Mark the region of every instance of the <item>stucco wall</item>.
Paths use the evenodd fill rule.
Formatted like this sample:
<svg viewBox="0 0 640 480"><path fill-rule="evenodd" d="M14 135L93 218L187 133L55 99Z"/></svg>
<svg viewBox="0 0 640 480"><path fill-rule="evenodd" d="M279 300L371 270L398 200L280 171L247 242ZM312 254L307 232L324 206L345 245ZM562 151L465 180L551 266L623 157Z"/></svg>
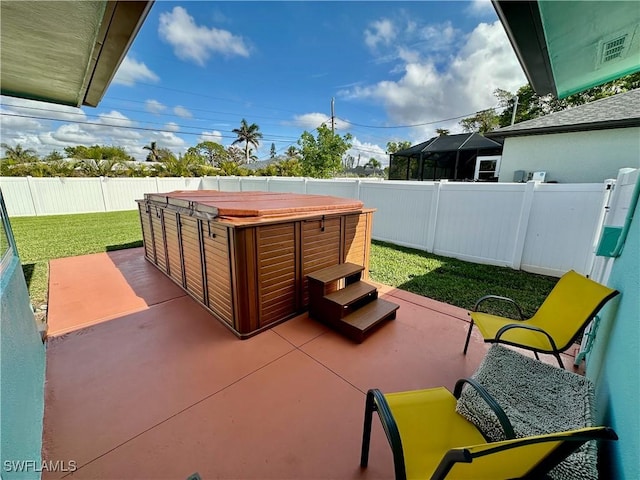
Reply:
<svg viewBox="0 0 640 480"><path fill-rule="evenodd" d="M594 131L512 137L505 139L499 176L499 182L512 182L515 171L522 170L526 172L547 171L546 181L557 181L563 183L599 183L608 178L616 178L619 169L625 167L640 168L640 127L633 128L598 130Z"/></svg>
<svg viewBox="0 0 640 480"><path fill-rule="evenodd" d="M602 477L608 478L636 480L640 478L640 464L637 459L640 448L640 417L638 410L640 390L640 321L640 213L636 207L635 217L621 256L615 260L608 285L623 293L603 310L601 323L591 355L587 359L587 376L596 383L596 410L598 422L613 427L619 437L618 441L605 447L611 462L607 467L610 471Z"/></svg>
<svg viewBox="0 0 640 480"><path fill-rule="evenodd" d="M45 349L40 337L30 305L26 283L18 257L13 256L2 272L0 283L1 309L0 328L0 472L3 480L40 478L40 468L43 422L44 403ZM28 466L23 463L21 467L12 462L33 462ZM27 468L31 471L15 471Z"/></svg>

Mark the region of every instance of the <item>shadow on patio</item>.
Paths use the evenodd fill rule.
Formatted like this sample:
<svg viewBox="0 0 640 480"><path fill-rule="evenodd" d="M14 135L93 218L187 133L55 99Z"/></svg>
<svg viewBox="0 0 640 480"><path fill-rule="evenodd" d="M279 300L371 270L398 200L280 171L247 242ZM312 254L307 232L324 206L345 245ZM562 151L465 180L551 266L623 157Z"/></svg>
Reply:
<svg viewBox="0 0 640 480"><path fill-rule="evenodd" d="M391 454L379 424L375 421L369 468L360 471L359 458L365 395L370 387L393 391L444 385L451 390L457 378L472 375L487 349L480 336L474 336L467 357L461 354L468 324L465 310L381 285L381 293L401 306L396 319L386 324L360 345L345 339L303 314L243 342L145 260L142 248L51 261L44 439L44 458L55 461L75 461L79 467L73 478L184 478L197 471L203 479L220 478L266 479L387 478L394 476ZM44 478L59 478L66 473L47 473Z"/></svg>

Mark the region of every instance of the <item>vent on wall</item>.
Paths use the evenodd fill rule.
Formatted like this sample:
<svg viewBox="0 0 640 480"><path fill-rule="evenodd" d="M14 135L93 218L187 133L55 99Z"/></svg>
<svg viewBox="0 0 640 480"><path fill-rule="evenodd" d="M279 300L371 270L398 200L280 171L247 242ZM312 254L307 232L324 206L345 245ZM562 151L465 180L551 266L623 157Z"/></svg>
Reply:
<svg viewBox="0 0 640 480"><path fill-rule="evenodd" d="M597 68L603 67L607 64L621 60L628 56L633 37L633 30L623 29L625 30L618 31L613 35L609 36L598 42Z"/></svg>
<svg viewBox="0 0 640 480"><path fill-rule="evenodd" d="M602 56L602 64L622 57L626 47L625 43L628 35L624 35L612 40L608 41L604 43L603 47Z"/></svg>

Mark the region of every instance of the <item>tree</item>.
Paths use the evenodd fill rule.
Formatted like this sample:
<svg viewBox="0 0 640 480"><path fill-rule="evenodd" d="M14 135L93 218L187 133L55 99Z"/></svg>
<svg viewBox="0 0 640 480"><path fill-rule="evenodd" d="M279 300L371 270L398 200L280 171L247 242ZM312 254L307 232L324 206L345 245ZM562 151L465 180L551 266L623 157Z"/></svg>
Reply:
<svg viewBox="0 0 640 480"><path fill-rule="evenodd" d="M148 150L149 152L146 158L146 161L151 162L158 162L159 160L157 144L155 141L153 141L148 145L143 146L143 149Z"/></svg>
<svg viewBox="0 0 640 480"><path fill-rule="evenodd" d="M19 142L14 148L4 142L0 146L5 149L5 158L13 163L27 163L31 162L38 161L37 153L34 149L26 148L28 149L23 148Z"/></svg>
<svg viewBox="0 0 640 480"><path fill-rule="evenodd" d="M438 128L437 130L436 128L436 134L439 136L445 136L450 134L450 130L442 128Z"/></svg>
<svg viewBox="0 0 640 480"><path fill-rule="evenodd" d="M237 135L237 139L231 144L234 145L240 143L244 143L245 147L245 162L249 164L250 156L250 145L253 145L257 149L259 146L259 141L262 137L262 133L259 132L259 127L256 123L249 125L246 120L242 119L240 128L231 130Z"/></svg>
<svg viewBox="0 0 640 480"><path fill-rule="evenodd" d="M503 110L499 117L499 127L510 126L515 105L516 107L515 123L533 119L545 115L590 102L613 95L635 89L640 88L640 72L638 72L570 96L564 99L558 99L550 95L540 96L535 93L529 84L520 87L515 94L498 88L494 93Z"/></svg>
<svg viewBox="0 0 640 480"><path fill-rule="evenodd" d="M193 154L199 155L211 166L217 167L223 161L228 160L228 153L222 145L216 142L210 141L204 141L199 143L194 147L189 148L187 152Z"/></svg>
<svg viewBox="0 0 640 480"><path fill-rule="evenodd" d="M298 159L299 157L299 150L294 146L292 145L287 148L286 153L286 157L290 159Z"/></svg>
<svg viewBox="0 0 640 480"><path fill-rule="evenodd" d="M93 177L106 176L116 176L119 169L122 169L123 165L123 161L115 158L107 159L98 159L88 158L82 160L79 164L80 170L87 176Z"/></svg>
<svg viewBox="0 0 640 480"><path fill-rule="evenodd" d="M499 118L494 108L489 109L478 112L474 116L463 119L459 122L465 132L477 132L483 134L493 130L499 126Z"/></svg>
<svg viewBox="0 0 640 480"><path fill-rule="evenodd" d="M276 157L276 148L274 143L271 144L270 154L270 158L273 159Z"/></svg>
<svg viewBox="0 0 640 480"><path fill-rule="evenodd" d="M80 145L73 147L65 147L64 149L67 156L73 158L81 160L87 159L100 160L134 161L133 157L127 154L123 147L115 146L109 146L95 145L88 147Z"/></svg>
<svg viewBox="0 0 640 480"><path fill-rule="evenodd" d="M376 169L381 167L382 166L380 162L376 159L371 157L369 161L364 167L366 171L367 166L368 167L373 169L373 174L375 177L376 171Z"/></svg>
<svg viewBox="0 0 640 480"><path fill-rule="evenodd" d="M42 159L46 162L54 162L63 160L64 158L62 154L56 150L53 150L46 156Z"/></svg>
<svg viewBox="0 0 640 480"><path fill-rule="evenodd" d="M342 157L351 146L350 141L352 137L349 133L341 137L333 132L324 124L317 128L317 138L307 131L303 132L298 142L301 147L303 175L317 178L331 178L342 169Z"/></svg>
<svg viewBox="0 0 640 480"><path fill-rule="evenodd" d="M412 146L410 141L399 141L397 142L387 142L387 153L389 154L393 154L397 152L408 148Z"/></svg>

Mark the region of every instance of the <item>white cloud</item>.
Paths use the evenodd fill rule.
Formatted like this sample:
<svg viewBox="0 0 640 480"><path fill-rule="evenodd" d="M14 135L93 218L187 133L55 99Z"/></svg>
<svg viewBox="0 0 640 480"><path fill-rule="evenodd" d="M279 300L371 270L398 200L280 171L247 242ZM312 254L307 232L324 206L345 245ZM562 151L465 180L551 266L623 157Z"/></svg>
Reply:
<svg viewBox="0 0 640 480"><path fill-rule="evenodd" d="M495 16L496 14L493 6L490 0L473 0L465 10L465 14L466 13L471 16L476 17L482 17Z"/></svg>
<svg viewBox="0 0 640 480"><path fill-rule="evenodd" d="M64 120L81 121L86 121L86 116L82 109L74 107L19 98L2 96L0 101L3 111L6 109L18 114L39 117L45 117L48 119L66 121Z"/></svg>
<svg viewBox="0 0 640 480"><path fill-rule="evenodd" d="M160 13L159 34L161 39L170 44L173 48L175 55L184 61L191 61L203 67L212 54L220 54L227 57L236 56L249 57L249 50L242 37L236 36L228 31L196 24L194 19L185 8L177 6L170 12Z"/></svg>
<svg viewBox="0 0 640 480"><path fill-rule="evenodd" d="M432 122L460 115L467 115L496 105L497 101L492 94L496 88L514 91L527 82L500 22L490 24L481 23L467 36L463 45L452 57L447 67L439 67L434 59L407 62L402 65L402 77L396 81L384 81L366 86L358 86L340 93L348 98L367 99L383 103L391 120L395 124L407 125ZM448 128L454 133L458 127L458 119L437 122L420 128L415 133L421 137L433 136L435 128Z"/></svg>
<svg viewBox="0 0 640 480"><path fill-rule="evenodd" d="M374 49L380 44L389 45L396 36L395 28L390 19L381 19L370 24L370 28L366 29L364 33L365 43L369 48Z"/></svg>
<svg viewBox="0 0 640 480"><path fill-rule="evenodd" d="M384 169L389 163L389 156L385 151L385 149L376 144L361 141L354 137L351 142L352 146L346 153L356 159L356 166L358 157L360 156L360 167L367 163L369 159L374 158L379 161Z"/></svg>
<svg viewBox="0 0 640 480"><path fill-rule="evenodd" d="M169 130L173 132L177 132L180 130L180 126L177 123L173 122L167 122L169 123L165 124L165 130Z"/></svg>
<svg viewBox="0 0 640 480"><path fill-rule="evenodd" d="M324 113L314 112L295 116L292 125L311 131L317 129L320 125L324 124L329 128L331 125L331 118ZM349 128L349 124L339 119L335 119L335 128L339 130L346 130Z"/></svg>
<svg viewBox="0 0 640 480"><path fill-rule="evenodd" d="M159 81L159 77L144 64L133 59L128 56L127 55L119 67L113 81L114 83L129 86L134 86L137 81L144 81L155 82Z"/></svg>
<svg viewBox="0 0 640 480"><path fill-rule="evenodd" d="M62 142L70 144L75 144L90 145L98 142L98 137L82 129L80 125L74 124L64 124L51 134L51 137L59 142Z"/></svg>
<svg viewBox="0 0 640 480"><path fill-rule="evenodd" d="M191 112L186 108L182 106L178 105L173 108L173 110L174 114L180 117L185 118L192 118L193 116Z"/></svg>
<svg viewBox="0 0 640 480"><path fill-rule="evenodd" d="M204 130L198 138L198 143L209 141L218 143L222 145L223 139L221 132L215 130L209 132L205 131Z"/></svg>
<svg viewBox="0 0 640 480"><path fill-rule="evenodd" d="M149 112L154 114L158 114L164 111L167 107L158 101L153 99L148 99L145 103L145 109Z"/></svg>

